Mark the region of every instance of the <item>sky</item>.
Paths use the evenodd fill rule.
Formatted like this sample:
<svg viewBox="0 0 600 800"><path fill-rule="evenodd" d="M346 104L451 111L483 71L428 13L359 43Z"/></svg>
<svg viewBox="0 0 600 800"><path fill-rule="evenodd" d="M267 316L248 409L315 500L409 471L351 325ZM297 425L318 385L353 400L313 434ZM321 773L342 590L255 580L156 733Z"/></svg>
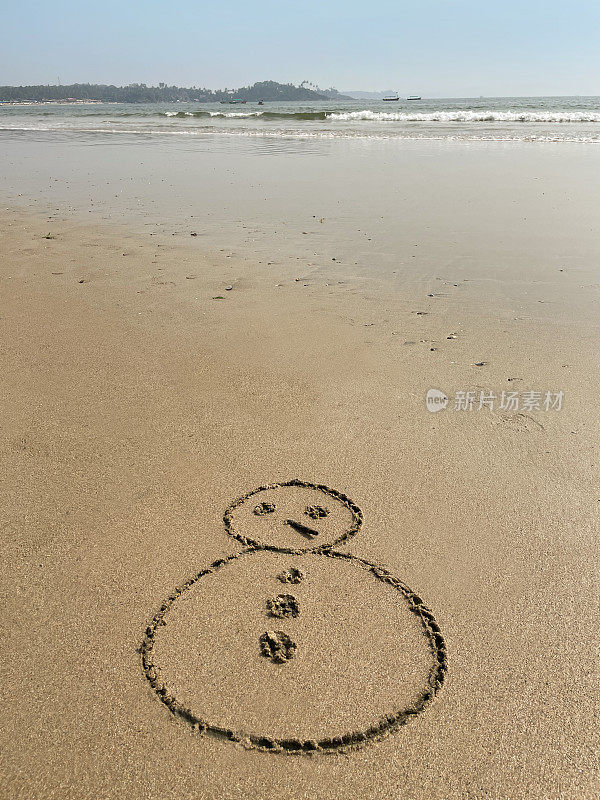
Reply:
<svg viewBox="0 0 600 800"><path fill-rule="evenodd" d="M517 96L528 95L600 95L600 0L561 2L557 0L374 0L359 2L355 0L272 0L204 2L200 0L94 0L0 0L0 85L90 82L122 85L134 82L217 88L236 88L262 80L298 83L306 79L324 88L333 86L341 90L392 90L429 97Z"/></svg>

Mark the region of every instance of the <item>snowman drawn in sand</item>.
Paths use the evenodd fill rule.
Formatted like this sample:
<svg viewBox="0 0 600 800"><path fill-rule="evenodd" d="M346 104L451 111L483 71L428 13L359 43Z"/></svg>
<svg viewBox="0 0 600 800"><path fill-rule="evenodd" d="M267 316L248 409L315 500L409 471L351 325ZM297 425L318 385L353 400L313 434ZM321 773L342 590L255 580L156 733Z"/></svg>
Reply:
<svg viewBox="0 0 600 800"><path fill-rule="evenodd" d="M226 532L240 541L244 548L205 567L172 592L147 627L141 649L143 671L156 695L174 716L187 722L196 732L270 752L307 754L352 750L395 731L426 708L442 687L447 667L446 645L433 613L416 593L385 569L333 547L345 544L362 526L363 513L348 496L320 484L295 480L258 487L232 503L223 516Z"/></svg>

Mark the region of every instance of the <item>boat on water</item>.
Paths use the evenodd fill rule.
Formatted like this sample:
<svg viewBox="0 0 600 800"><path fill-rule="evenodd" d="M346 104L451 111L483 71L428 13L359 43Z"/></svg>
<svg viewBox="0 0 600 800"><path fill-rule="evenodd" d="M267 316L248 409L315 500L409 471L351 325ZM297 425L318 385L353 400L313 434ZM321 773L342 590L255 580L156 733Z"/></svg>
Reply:
<svg viewBox="0 0 600 800"><path fill-rule="evenodd" d="M382 100L386 102L399 101L399 98L398 94L394 94L396 95L388 95L383 97Z"/></svg>
<svg viewBox="0 0 600 800"><path fill-rule="evenodd" d="M422 99L421 96L410 96L406 98L409 101L413 101L417 100L417 101Z"/></svg>

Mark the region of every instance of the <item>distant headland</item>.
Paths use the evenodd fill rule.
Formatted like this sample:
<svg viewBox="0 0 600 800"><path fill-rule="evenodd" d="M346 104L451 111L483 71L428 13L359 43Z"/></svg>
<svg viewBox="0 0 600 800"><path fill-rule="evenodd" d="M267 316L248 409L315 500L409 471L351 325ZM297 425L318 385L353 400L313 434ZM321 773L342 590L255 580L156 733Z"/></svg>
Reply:
<svg viewBox="0 0 600 800"><path fill-rule="evenodd" d="M341 94L334 88L324 90L306 80L297 86L290 84L283 84L272 81L262 81L247 87L217 90L195 87L187 88L172 86L161 83L156 86L148 86L142 83L136 83L123 86L92 84L11 86L0 86L0 102L27 103L54 102L112 102L143 103L166 102L226 102L236 100L249 102L268 101L315 101L336 99L343 100L352 99Z"/></svg>

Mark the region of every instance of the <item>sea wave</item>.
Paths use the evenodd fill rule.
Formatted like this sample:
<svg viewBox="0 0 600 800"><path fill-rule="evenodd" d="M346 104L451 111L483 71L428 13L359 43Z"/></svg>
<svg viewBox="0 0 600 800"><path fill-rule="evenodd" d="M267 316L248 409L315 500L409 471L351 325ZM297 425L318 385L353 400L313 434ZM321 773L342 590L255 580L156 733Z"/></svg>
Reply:
<svg viewBox="0 0 600 800"><path fill-rule="evenodd" d="M253 111L234 112L216 111L171 111L161 112L162 116L181 118L261 118L265 120L284 120L350 122L370 121L375 122L471 123L493 122L540 123L600 123L600 112L592 111L550 111L534 110L520 111L510 110L506 111L492 110L459 110L428 112L387 112L365 109L358 111L313 111L291 112Z"/></svg>
<svg viewBox="0 0 600 800"><path fill-rule="evenodd" d="M161 112L161 116L180 118L187 118L191 117L202 118L250 118L254 117L269 120L281 120L285 119L305 121L320 120L325 120L329 118L330 112L323 111L311 112L282 112L260 111L228 112L220 111L168 111Z"/></svg>
<svg viewBox="0 0 600 800"><path fill-rule="evenodd" d="M529 111L500 111L486 110L442 111L426 113L382 112L367 110L348 112L333 112L326 116L328 120L340 122L356 121L397 122L464 122L469 123L480 122L571 123L591 123L600 122L600 112L577 112L563 111L557 112Z"/></svg>
<svg viewBox="0 0 600 800"><path fill-rule="evenodd" d="M202 111L198 112L180 111L168 111L163 113L163 116L179 118L197 117L224 118L247 118L257 116L261 116L263 112L222 112Z"/></svg>
<svg viewBox="0 0 600 800"><path fill-rule="evenodd" d="M250 106L245 108L210 110L206 109L180 110L159 110L144 108L135 111L94 107L93 111L81 111L77 108L76 118L103 117L108 121L129 118L143 119L206 120L242 120L252 124L263 122L297 122L330 123L337 126L346 123L381 123L388 127L388 123L419 123L426 124L461 123L465 124L496 123L540 123L547 124L570 123L575 124L600 123L600 110L555 108L551 110L535 107L520 109L514 107L501 109L485 108L476 109L452 108L425 111L407 110L384 110L364 109L351 111L339 108L324 110L283 110L255 109ZM42 116L63 116L62 106L57 110L36 112Z"/></svg>

